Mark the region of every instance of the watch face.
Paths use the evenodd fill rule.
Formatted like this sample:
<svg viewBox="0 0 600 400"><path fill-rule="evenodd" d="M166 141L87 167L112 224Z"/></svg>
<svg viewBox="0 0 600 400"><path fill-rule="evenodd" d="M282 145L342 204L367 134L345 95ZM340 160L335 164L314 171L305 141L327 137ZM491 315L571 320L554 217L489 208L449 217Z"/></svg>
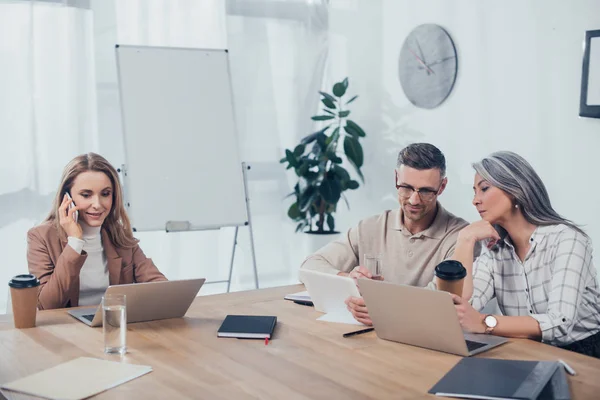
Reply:
<svg viewBox="0 0 600 400"><path fill-rule="evenodd" d="M419 107L429 109L437 107L447 98L453 88L457 73L457 54L452 40L448 33L440 26L433 24L425 24L417 27L407 37L400 52L398 69L400 81L404 92L410 102Z"/></svg>
<svg viewBox="0 0 600 400"><path fill-rule="evenodd" d="M493 316L488 316L485 318L485 322L486 326L493 328L497 325L497 319Z"/></svg>

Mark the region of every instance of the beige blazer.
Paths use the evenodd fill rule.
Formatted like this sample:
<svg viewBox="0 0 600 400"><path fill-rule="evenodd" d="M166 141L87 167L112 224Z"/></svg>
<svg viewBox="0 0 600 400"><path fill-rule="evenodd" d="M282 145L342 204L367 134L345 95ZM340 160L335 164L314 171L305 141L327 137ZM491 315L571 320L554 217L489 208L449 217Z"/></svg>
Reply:
<svg viewBox="0 0 600 400"><path fill-rule="evenodd" d="M80 281L79 277L80 271L87 257L87 253L83 251L79 254L64 240L60 239L57 229L52 223L46 222L29 230L28 235L27 260L29 272L37 277L41 283L38 294L38 308L42 310L78 306ZM141 282L163 281L167 279L144 253L138 244L131 248L117 248L111 241L106 231L101 229L102 242L108 265L110 285L127 284Z"/></svg>

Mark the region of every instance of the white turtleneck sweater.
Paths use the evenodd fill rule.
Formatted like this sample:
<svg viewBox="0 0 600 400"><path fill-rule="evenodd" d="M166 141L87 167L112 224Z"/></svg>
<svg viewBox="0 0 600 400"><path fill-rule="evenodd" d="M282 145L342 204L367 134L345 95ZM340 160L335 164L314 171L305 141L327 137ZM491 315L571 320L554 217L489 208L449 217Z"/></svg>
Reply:
<svg viewBox="0 0 600 400"><path fill-rule="evenodd" d="M101 304L101 299L106 290L109 285L109 275L107 261L104 251L101 238L101 227L91 227L81 220L80 223L83 233L83 240L75 237L68 237L68 245L72 247L77 253L81 254L82 250L86 251L88 256L82 267L80 274L80 285L79 306L96 305Z"/></svg>

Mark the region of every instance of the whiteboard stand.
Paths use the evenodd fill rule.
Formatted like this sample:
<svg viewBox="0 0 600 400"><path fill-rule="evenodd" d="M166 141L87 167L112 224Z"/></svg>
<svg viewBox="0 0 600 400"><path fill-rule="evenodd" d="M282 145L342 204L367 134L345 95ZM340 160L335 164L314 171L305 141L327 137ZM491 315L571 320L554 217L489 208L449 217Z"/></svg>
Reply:
<svg viewBox="0 0 600 400"><path fill-rule="evenodd" d="M248 220L246 225L248 226L252 261L255 285L256 290L259 286L256 263L255 250L251 217L249 202L250 200L248 195L247 182L247 170L252 169L247 163L243 162L242 165L244 185L245 201L246 199L247 216ZM228 279L226 280L227 284L227 292L230 292L235 252L236 249L239 226L236 226L234 236L232 252ZM206 282L209 283L218 283L216 282ZM223 280L218 282L224 282Z"/></svg>

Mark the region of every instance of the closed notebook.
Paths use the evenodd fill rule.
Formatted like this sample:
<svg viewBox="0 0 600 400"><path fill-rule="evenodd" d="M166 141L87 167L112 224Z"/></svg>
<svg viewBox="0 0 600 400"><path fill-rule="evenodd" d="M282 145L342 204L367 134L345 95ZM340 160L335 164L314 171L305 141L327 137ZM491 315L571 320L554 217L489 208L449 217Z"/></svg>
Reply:
<svg viewBox="0 0 600 400"><path fill-rule="evenodd" d="M504 360L481 358L464 358L453 367L440 381L433 386L429 393L440 396L479 399L524 399L533 400L537 399L556 373L562 366L558 362L546 361L534 361ZM564 387L566 386L568 395L568 383L563 384L562 378L566 383L566 377L563 372L558 374L554 385L549 391L560 393L560 398L564 398Z"/></svg>
<svg viewBox="0 0 600 400"><path fill-rule="evenodd" d="M218 331L218 337L251 338L261 339L268 338L270 339L277 322L277 317L273 316L260 316L238 315L227 315Z"/></svg>
<svg viewBox="0 0 600 400"><path fill-rule="evenodd" d="M77 400L87 398L153 371L150 366L130 364L85 357L81 357L9 383L1 384L1 388L49 399Z"/></svg>

